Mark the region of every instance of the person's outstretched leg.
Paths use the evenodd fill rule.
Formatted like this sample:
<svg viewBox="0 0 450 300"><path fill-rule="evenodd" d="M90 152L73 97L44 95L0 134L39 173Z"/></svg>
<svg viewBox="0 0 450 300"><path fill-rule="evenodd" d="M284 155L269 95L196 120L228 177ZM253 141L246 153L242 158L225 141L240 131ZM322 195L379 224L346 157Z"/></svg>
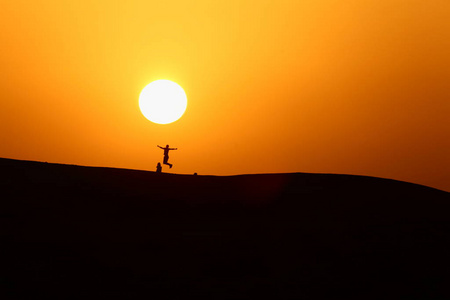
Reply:
<svg viewBox="0 0 450 300"><path fill-rule="evenodd" d="M172 168L173 165L169 163L168 162L169 168Z"/></svg>

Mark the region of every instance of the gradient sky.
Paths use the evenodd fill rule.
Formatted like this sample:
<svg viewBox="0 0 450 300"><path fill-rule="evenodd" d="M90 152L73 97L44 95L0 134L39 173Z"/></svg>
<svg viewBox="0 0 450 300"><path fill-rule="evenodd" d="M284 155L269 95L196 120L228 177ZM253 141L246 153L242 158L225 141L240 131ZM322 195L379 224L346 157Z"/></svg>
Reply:
<svg viewBox="0 0 450 300"><path fill-rule="evenodd" d="M182 1L44 1L5 0L0 13L0 69L0 157L85 165L154 170L163 153L156 145L178 147L178 151L171 152L172 172L225 175L230 174L284 172L340 173L376 176L414 182L450 191L450 0L404 0L212 1L208 0ZM149 83L159 78L177 82L185 89L188 99L188 109L180 121L167 125L154 124L143 117L138 106L139 93Z"/></svg>

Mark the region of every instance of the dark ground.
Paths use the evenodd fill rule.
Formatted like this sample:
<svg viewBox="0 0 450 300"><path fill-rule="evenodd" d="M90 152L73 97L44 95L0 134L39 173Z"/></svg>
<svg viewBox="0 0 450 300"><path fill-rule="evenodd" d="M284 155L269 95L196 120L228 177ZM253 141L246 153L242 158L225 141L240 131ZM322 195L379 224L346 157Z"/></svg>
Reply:
<svg viewBox="0 0 450 300"><path fill-rule="evenodd" d="M450 299L450 193L414 184L385 179L360 176L303 173L230 176L225 177L158 174L152 172L107 168L97 168L0 159L1 267L1 299L108 299L112 298L133 299Z"/></svg>

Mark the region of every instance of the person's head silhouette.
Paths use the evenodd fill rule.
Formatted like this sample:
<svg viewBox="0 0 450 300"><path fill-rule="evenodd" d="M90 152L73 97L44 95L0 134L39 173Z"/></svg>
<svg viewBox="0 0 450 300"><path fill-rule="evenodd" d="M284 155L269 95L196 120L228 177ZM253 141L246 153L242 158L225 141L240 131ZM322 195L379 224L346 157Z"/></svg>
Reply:
<svg viewBox="0 0 450 300"><path fill-rule="evenodd" d="M166 145L166 148L169 148L169 145Z"/></svg>

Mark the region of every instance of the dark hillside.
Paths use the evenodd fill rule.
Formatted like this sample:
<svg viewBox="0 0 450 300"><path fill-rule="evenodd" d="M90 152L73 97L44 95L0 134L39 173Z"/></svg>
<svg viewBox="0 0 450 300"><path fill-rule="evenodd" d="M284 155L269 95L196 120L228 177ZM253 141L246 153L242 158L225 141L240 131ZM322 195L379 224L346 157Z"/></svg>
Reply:
<svg viewBox="0 0 450 300"><path fill-rule="evenodd" d="M384 299L448 299L450 295L450 246L449 193L418 185L386 179L360 176L304 173L227 176L199 176L166 174L124 169L86 167L4 159L0 159L0 229L2 238L1 299L39 298L80 299L92 298L151 299L259 299L327 299L331 298Z"/></svg>

